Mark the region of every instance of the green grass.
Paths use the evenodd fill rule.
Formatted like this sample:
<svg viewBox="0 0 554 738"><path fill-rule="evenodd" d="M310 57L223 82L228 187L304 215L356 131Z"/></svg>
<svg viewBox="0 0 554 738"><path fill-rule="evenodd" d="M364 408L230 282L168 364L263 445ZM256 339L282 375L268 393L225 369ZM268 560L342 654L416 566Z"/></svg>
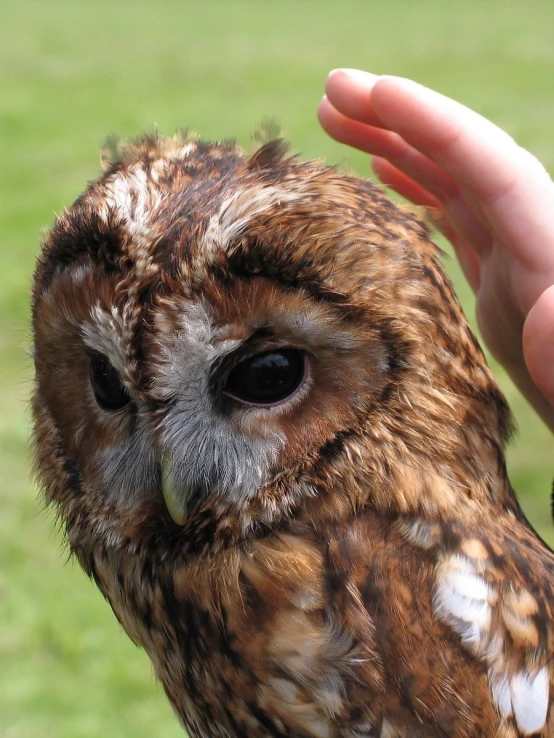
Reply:
<svg viewBox="0 0 554 738"><path fill-rule="evenodd" d="M293 0L236 2L221 0L111 0L1 0L0 49L0 353L0 737L96 738L100 736L177 736L182 735L143 655L130 644L96 590L66 557L51 517L43 513L29 478L27 399L33 384L28 349L28 291L42 228L98 173L98 143L110 130L129 135L155 123L167 134L187 124L209 138L235 137L245 144L258 121L266 115L277 117L296 150L306 157L326 157L330 162L344 161L361 174L369 174L366 158L330 141L317 126L315 111L328 69L338 66L354 66L410 76L465 102L505 127L554 171L554 47L552 40L554 5L550 0L467 0L463 4L437 0L347 0L337 1ZM551 437L499 371L500 380L516 412L521 432L509 455L510 474L532 520L552 543L553 539L547 497L553 470ZM469 314L473 312L470 296L453 263L449 264Z"/></svg>

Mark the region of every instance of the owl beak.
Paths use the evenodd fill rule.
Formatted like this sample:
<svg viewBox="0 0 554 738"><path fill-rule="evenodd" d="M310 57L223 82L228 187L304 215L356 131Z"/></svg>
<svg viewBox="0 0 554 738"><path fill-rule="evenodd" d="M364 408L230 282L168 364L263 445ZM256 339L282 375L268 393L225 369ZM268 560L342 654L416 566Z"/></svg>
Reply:
<svg viewBox="0 0 554 738"><path fill-rule="evenodd" d="M187 506L191 488L186 484L177 485L173 471L173 465L168 455L164 454L162 458L162 493L169 513L173 521L180 526L184 526L187 519Z"/></svg>

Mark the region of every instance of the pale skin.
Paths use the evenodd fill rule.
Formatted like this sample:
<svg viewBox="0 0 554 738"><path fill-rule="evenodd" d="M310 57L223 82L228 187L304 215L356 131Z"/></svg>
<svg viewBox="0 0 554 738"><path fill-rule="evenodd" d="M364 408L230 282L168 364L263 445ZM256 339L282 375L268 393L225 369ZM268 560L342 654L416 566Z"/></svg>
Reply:
<svg viewBox="0 0 554 738"><path fill-rule="evenodd" d="M486 344L552 431L554 431L554 183L540 162L501 129L465 106L407 79L344 69L332 71L326 83L326 94L319 107L319 119L324 129L335 139L373 155L372 164L379 179L416 204L432 208L438 225L454 246L463 271L475 293L478 323Z"/></svg>

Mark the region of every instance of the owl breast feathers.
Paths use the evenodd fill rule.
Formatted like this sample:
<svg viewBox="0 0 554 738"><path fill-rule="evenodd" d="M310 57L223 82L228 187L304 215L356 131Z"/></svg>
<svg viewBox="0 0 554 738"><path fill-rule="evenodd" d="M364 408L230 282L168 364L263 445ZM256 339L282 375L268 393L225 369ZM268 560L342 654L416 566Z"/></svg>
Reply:
<svg viewBox="0 0 554 738"><path fill-rule="evenodd" d="M552 663L554 557L528 526L506 476L503 448L510 429L510 415L442 269L426 226L367 182L287 155L284 144L274 140L247 157L233 144L212 144L187 138L149 136L124 148L50 230L37 266L33 295L36 378L34 409L37 468L48 501L56 505L72 551L106 597L128 635L147 651L176 713L193 738L300 738L554 736Z"/></svg>

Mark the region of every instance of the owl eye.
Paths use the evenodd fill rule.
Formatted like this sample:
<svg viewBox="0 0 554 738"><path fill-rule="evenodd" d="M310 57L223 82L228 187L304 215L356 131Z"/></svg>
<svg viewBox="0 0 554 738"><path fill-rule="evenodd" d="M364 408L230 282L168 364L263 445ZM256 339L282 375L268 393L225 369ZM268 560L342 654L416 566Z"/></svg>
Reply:
<svg viewBox="0 0 554 738"><path fill-rule="evenodd" d="M246 359L234 367L228 376L227 381L223 389L224 393L245 404L259 406L270 406L282 402L294 394L304 381L305 377L305 357L304 352L294 349L281 349L261 353Z"/></svg>
<svg viewBox="0 0 554 738"><path fill-rule="evenodd" d="M109 411L116 411L121 409L130 403L131 399L117 372L105 356L98 354L91 357L90 368L90 379L92 388L98 405L103 409Z"/></svg>

